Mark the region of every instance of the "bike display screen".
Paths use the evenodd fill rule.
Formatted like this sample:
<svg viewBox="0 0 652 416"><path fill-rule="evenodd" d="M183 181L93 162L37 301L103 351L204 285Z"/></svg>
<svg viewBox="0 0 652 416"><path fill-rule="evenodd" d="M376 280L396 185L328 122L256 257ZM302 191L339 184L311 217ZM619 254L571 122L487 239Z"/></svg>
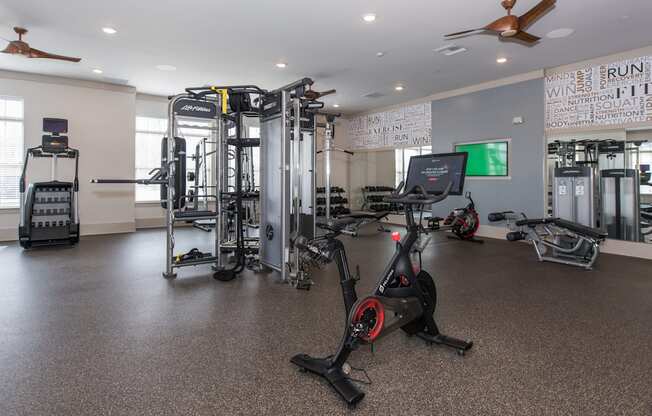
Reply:
<svg viewBox="0 0 652 416"><path fill-rule="evenodd" d="M411 157L407 175L405 189L409 190L418 185L422 186L427 193L432 194L440 194L444 192L451 181L453 184L449 194L452 195L462 195L464 187L466 167L468 157L468 153L464 152L456 152L458 153L434 154L415 156Z"/></svg>

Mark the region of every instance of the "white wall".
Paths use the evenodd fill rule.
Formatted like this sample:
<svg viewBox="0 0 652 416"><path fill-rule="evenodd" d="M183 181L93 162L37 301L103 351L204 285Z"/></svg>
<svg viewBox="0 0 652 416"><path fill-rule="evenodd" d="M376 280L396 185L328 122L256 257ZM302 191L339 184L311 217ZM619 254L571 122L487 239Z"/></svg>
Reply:
<svg viewBox="0 0 652 416"><path fill-rule="evenodd" d="M25 106L24 133L26 148L40 145L42 132L42 120L45 116L69 119L69 145L80 150L79 172L80 188L79 202L80 204L81 235L134 231L134 219L133 188L91 185L89 179L114 176L129 177L134 173L134 138L135 92L133 88L58 78L0 71L0 95L23 97ZM17 240L18 210L0 210L0 240ZM29 181L50 180L49 160L30 160ZM73 171L71 162L62 159L59 163L60 180L71 180Z"/></svg>

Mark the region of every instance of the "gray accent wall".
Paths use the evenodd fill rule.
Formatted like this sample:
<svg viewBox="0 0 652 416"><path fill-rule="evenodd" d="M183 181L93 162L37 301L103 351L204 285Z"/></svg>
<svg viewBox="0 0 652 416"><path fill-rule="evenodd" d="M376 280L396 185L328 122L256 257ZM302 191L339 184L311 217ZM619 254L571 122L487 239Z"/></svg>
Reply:
<svg viewBox="0 0 652 416"><path fill-rule="evenodd" d="M471 191L480 215L481 224L487 224L487 213L498 211L511 210L525 213L530 217L542 217L544 213L544 184L543 169L545 145L544 130L545 123L544 88L543 79L537 79L432 102L432 137L433 153L445 153L453 151L455 143L504 138L511 138L509 161L511 179L466 178L465 191ZM452 196L443 202L433 207L433 214L444 217L451 209L465 206L466 202L463 196ZM513 125L513 117L523 117L525 123L518 125Z"/></svg>

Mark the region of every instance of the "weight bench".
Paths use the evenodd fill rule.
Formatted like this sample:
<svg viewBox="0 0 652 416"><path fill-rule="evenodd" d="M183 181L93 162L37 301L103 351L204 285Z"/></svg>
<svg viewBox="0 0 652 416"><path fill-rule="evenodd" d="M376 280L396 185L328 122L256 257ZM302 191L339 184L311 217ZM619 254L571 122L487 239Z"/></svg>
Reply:
<svg viewBox="0 0 652 416"><path fill-rule="evenodd" d="M601 230L558 218L551 218L529 219L523 214L518 215L511 211L505 211L489 214L488 218L490 222L499 222L506 221L510 231L506 236L507 240L512 241L526 240L532 243L540 261L548 261L591 269L599 254L599 245L606 239L608 234Z"/></svg>
<svg viewBox="0 0 652 416"><path fill-rule="evenodd" d="M338 217L340 219L348 219L353 220L348 223L346 227L341 230L341 233L351 236L356 237L358 236L358 231L364 226L375 223L379 223L384 219L386 219L391 212L387 211L381 211L383 212L369 213L363 212L353 213ZM378 231L385 232L391 232L381 224L379 224Z"/></svg>

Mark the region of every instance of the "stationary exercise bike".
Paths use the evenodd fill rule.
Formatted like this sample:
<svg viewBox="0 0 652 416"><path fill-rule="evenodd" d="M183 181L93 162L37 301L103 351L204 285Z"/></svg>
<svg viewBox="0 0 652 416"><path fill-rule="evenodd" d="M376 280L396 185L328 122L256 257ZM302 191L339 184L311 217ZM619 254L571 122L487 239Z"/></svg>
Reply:
<svg viewBox="0 0 652 416"><path fill-rule="evenodd" d="M404 206L407 233L401 238L399 233L392 233L392 238L396 243L396 251L380 278L372 294L359 300L355 288L357 277L353 277L350 272L343 243L336 238L348 226L356 220L352 218L344 218L321 226L328 231L326 235L312 240L300 238L294 243L316 261L324 263L335 261L338 267L347 318L343 338L336 353L328 358L315 358L305 354L296 355L290 360L302 369L324 377L341 397L350 405L356 405L365 395L352 381L343 370L343 366L351 353L360 345L374 342L393 331L400 328L409 335L415 335L429 343L451 347L462 355L472 347L472 342L449 337L441 333L433 317L436 304L436 288L432 277L421 269L420 238L424 230L415 219L415 210L442 201L450 194L462 194L467 153L440 154L411 157L405 188L402 183L394 194L386 199L387 202L400 204ZM418 266L413 265L411 253L418 251ZM399 193L403 188L407 191Z"/></svg>

